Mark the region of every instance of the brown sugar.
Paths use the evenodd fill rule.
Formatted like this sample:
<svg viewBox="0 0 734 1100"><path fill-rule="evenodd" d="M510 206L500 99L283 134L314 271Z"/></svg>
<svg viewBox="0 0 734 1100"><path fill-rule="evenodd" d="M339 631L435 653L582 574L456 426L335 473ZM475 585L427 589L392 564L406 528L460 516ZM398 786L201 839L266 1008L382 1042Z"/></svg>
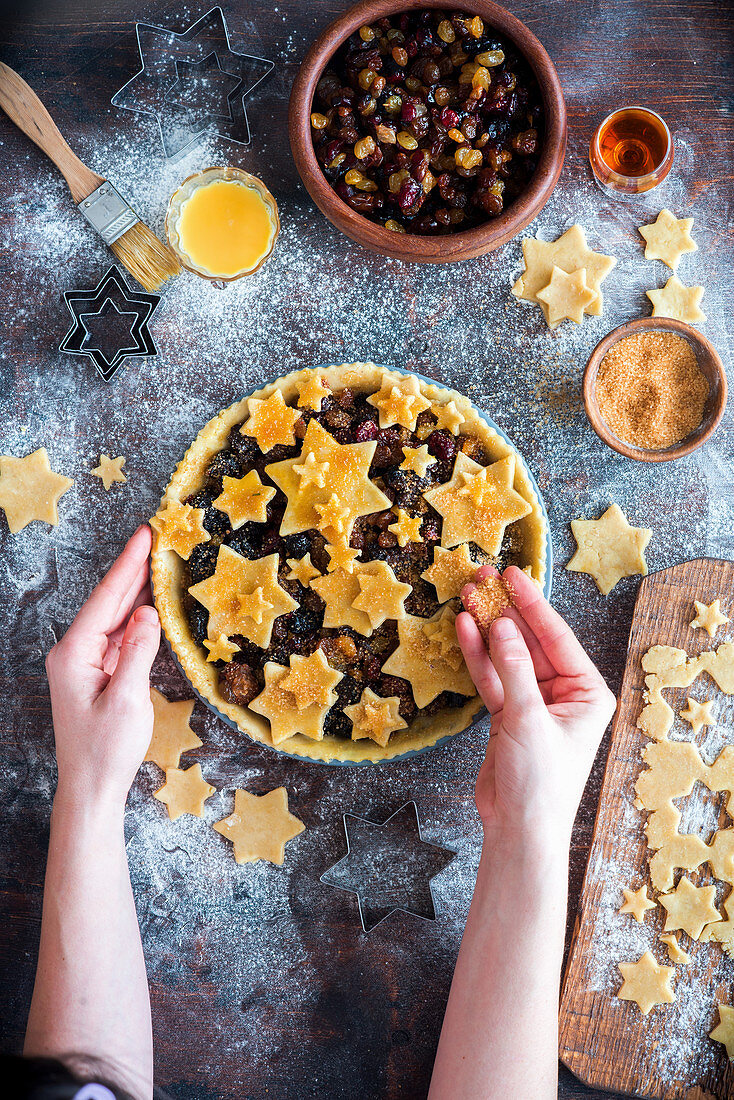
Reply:
<svg viewBox="0 0 734 1100"><path fill-rule="evenodd" d="M673 445L686 437L702 423L705 402L709 392L708 382L699 368L695 353L687 340L671 332L643 332L623 338L611 347L600 364L596 381L596 397L601 416L611 430L624 442L649 450L660 450Z"/></svg>

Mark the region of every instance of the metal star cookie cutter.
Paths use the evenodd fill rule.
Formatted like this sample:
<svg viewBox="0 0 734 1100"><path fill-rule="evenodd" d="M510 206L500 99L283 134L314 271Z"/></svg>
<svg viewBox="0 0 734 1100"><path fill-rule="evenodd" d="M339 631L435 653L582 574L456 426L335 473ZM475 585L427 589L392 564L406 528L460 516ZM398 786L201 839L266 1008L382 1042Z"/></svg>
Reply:
<svg viewBox="0 0 734 1100"><path fill-rule="evenodd" d="M211 133L243 145L250 145L251 135L244 100L273 70L274 63L254 55L237 53L231 49L229 32L222 9L217 5L182 32L174 32L167 28L140 22L135 25L141 68L112 98L112 104L122 109L156 117L166 159L177 157L199 140L204 133Z"/></svg>
<svg viewBox="0 0 734 1100"><path fill-rule="evenodd" d="M416 803L410 800L382 822L345 812L343 818L347 847L346 855L321 875L320 881L325 884L355 894L358 900L359 913L363 931L368 933L393 912L401 911L433 922L437 917L432 881L456 856L457 851L423 840Z"/></svg>
<svg viewBox="0 0 734 1100"><path fill-rule="evenodd" d="M128 357L150 357L158 355L158 351L148 326L149 321L160 300L159 295L130 290L118 265L112 264L94 289L65 292L63 296L74 322L59 346L59 351L91 358L98 372L105 381L110 381Z"/></svg>

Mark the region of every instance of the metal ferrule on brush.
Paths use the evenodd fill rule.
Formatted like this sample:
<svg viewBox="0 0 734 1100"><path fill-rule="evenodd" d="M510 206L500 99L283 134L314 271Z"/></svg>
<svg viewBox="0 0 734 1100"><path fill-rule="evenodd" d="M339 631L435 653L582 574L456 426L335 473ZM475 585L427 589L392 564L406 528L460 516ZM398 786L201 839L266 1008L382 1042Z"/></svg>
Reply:
<svg viewBox="0 0 734 1100"><path fill-rule="evenodd" d="M99 233L106 245L110 246L141 220L109 181L105 181L95 190L78 204L78 208L93 228Z"/></svg>

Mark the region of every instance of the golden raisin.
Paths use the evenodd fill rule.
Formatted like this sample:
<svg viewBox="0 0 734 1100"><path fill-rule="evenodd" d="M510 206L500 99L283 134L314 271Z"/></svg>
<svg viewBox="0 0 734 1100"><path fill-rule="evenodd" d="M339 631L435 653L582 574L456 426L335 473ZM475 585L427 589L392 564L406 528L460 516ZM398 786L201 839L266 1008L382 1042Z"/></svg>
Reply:
<svg viewBox="0 0 734 1100"><path fill-rule="evenodd" d="M371 87L373 95L378 96L383 92L386 85L386 79L381 75L376 75Z"/></svg>
<svg viewBox="0 0 734 1100"><path fill-rule="evenodd" d="M494 67L500 65L505 59L504 52L500 49L486 51L477 54L475 60L481 65L487 67Z"/></svg>
<svg viewBox="0 0 734 1100"><path fill-rule="evenodd" d="M359 33L361 40L368 43L373 41L375 37L375 31L370 25L364 25L359 29Z"/></svg>
<svg viewBox="0 0 734 1100"><path fill-rule="evenodd" d="M453 43L455 40L455 32L450 20L443 20L438 24L437 32L440 39L447 44Z"/></svg>
<svg viewBox="0 0 734 1100"><path fill-rule="evenodd" d="M313 112L310 117L311 126L315 129L318 130L324 129L328 124L328 120L326 116L318 112Z"/></svg>
<svg viewBox="0 0 734 1100"><path fill-rule="evenodd" d="M396 143L396 134L394 129L381 123L378 123L375 128L376 137L381 143L392 144Z"/></svg>
<svg viewBox="0 0 734 1100"><path fill-rule="evenodd" d="M341 152L336 155L332 161L328 166L329 169L335 169L340 167L344 162L346 158L346 153Z"/></svg>
<svg viewBox="0 0 734 1100"><path fill-rule="evenodd" d="M474 38L479 38L482 36L484 29L484 25L482 19L478 16L475 17L465 22L466 28Z"/></svg>
<svg viewBox="0 0 734 1100"><path fill-rule="evenodd" d="M402 105L402 101L400 97L394 93L387 96L384 102L384 107L388 114L394 114L401 110Z"/></svg>
<svg viewBox="0 0 734 1100"><path fill-rule="evenodd" d="M356 142L353 149L355 156L359 159L364 159L375 151L376 147L374 139L370 136L365 136Z"/></svg>
<svg viewBox="0 0 734 1100"><path fill-rule="evenodd" d="M451 95L447 87L439 85L434 89L434 99L437 105L443 107L450 101Z"/></svg>
<svg viewBox="0 0 734 1100"><path fill-rule="evenodd" d="M482 152L465 146L461 146L456 149L454 160L457 166L466 169L472 169L479 166L482 162L483 157Z"/></svg>
<svg viewBox="0 0 734 1100"><path fill-rule="evenodd" d="M402 47L396 46L391 51L393 59L397 65L404 67L408 61L408 55L406 50Z"/></svg>
<svg viewBox="0 0 734 1100"><path fill-rule="evenodd" d="M485 67L479 66L474 73L472 77L472 87L475 89L480 88L485 91L488 90L490 82L490 75L488 71Z"/></svg>
<svg viewBox="0 0 734 1100"><path fill-rule="evenodd" d="M422 188L425 194L428 194L436 184L436 180L429 168L425 174L421 182Z"/></svg>
<svg viewBox="0 0 734 1100"><path fill-rule="evenodd" d="M388 180L388 190L392 193L397 193L400 189L404 180L408 178L409 174L406 168L390 174Z"/></svg>
<svg viewBox="0 0 734 1100"><path fill-rule="evenodd" d="M388 219L385 223L385 228L392 232L401 233L405 234L406 230L400 223L393 219Z"/></svg>
<svg viewBox="0 0 734 1100"><path fill-rule="evenodd" d="M376 77L376 73L373 69L363 68L358 75L358 82L360 87L365 91L369 89Z"/></svg>
<svg viewBox="0 0 734 1100"><path fill-rule="evenodd" d="M418 148L418 142L414 136L407 131L400 131L397 135L397 141L401 147L407 150L414 150Z"/></svg>
<svg viewBox="0 0 734 1100"><path fill-rule="evenodd" d="M462 131L454 127L448 130L448 137L452 140L460 144L465 141L465 136Z"/></svg>

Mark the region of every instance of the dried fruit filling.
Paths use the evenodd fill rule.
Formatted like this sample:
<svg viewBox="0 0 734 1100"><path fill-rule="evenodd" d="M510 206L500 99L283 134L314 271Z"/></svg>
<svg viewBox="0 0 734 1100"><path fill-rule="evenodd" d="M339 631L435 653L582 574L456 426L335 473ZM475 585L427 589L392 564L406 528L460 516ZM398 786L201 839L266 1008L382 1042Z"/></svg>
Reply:
<svg viewBox="0 0 734 1100"><path fill-rule="evenodd" d="M340 48L318 82L311 113L311 131L317 159L334 190L352 209L396 232L441 235L474 227L500 214L525 189L536 168L543 135L542 96L529 64L511 43L484 26L481 17L431 10L393 15L363 26Z"/></svg>

